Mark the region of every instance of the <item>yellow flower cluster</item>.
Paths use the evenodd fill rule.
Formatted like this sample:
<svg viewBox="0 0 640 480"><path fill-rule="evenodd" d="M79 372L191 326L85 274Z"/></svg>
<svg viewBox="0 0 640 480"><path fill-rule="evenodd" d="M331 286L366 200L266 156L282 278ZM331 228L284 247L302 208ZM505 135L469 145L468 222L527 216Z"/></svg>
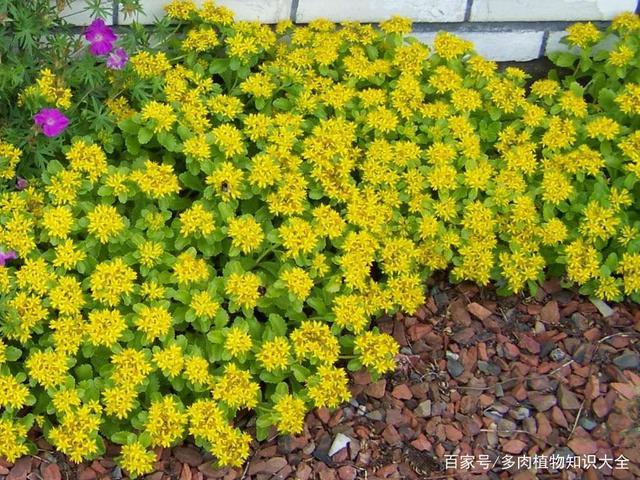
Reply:
<svg viewBox="0 0 640 480"><path fill-rule="evenodd" d="M0 418L0 456L6 458L10 463L28 453L28 446L25 444L26 436L29 426L22 423L18 420Z"/></svg>
<svg viewBox="0 0 640 480"><path fill-rule="evenodd" d="M41 98L50 105L63 109L67 109L71 107L72 94L71 89L65 86L62 77L55 75L48 67L41 70L35 83L29 86L19 95L18 102L20 104L24 103L25 99L36 96Z"/></svg>
<svg viewBox="0 0 640 480"><path fill-rule="evenodd" d="M273 28L251 22L233 22L231 11L210 1L175 0L165 9L179 31L181 42L169 42L166 52L132 54L130 69L112 73L119 94L108 102L108 125L93 135L73 138L35 187L0 192L0 250L13 250L21 260L0 267L2 338L0 342L0 406L12 415L27 406L50 422L48 439L76 461L97 456L100 432L122 432L121 465L133 476L148 473L156 460L151 447L173 447L191 434L223 464L237 466L247 459L251 437L231 424L239 409L255 409L257 434L263 438L272 424L282 433L300 434L308 407L335 407L350 398L346 369L336 365L340 358L352 358L348 368L367 367L376 376L394 370L398 346L391 336L371 329L371 319L384 313L415 312L424 301L425 281L434 270L448 270L453 281L495 282L501 294L533 289L547 274L564 275L590 296L640 299L640 225L634 205L640 171L639 86L631 80L593 96L582 83L542 79L527 86L527 73L512 67L498 72L497 65L475 54L471 43L447 33L437 33L432 48L401 38L412 29L409 21L396 17L374 26L318 20L294 29L288 21ZM619 39L609 54L598 53L607 69L629 68L638 55L628 37L640 29L637 15L623 15L611 24ZM26 425L6 416L0 422L0 454L12 460L25 452ZM594 25L571 26L567 42L588 50L604 36ZM0 177L12 179L21 151L0 141ZM62 85L46 71L37 88Z"/></svg>
<svg viewBox="0 0 640 480"><path fill-rule="evenodd" d="M15 169L19 162L23 151L9 143L0 140L0 179L7 180L14 178L15 174Z"/></svg>

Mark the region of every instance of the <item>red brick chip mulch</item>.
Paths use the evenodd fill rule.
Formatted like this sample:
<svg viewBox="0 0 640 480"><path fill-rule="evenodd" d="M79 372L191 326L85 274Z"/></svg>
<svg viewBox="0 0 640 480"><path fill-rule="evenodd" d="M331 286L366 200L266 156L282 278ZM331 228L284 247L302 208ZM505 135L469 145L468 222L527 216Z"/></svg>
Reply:
<svg viewBox="0 0 640 480"><path fill-rule="evenodd" d="M402 347L397 373L373 383L365 372L352 375L352 402L333 412L322 408L308 415L303 436L275 438L255 446L244 470L214 469L209 456L192 445L158 450L157 471L145 478L155 480L256 479L338 480L483 478L494 479L640 479L640 307L636 305L608 305L581 298L550 280L535 298L515 297L499 298L491 291L464 284L453 288L445 283L431 287L424 306L414 315L380 319L379 328L392 334ZM0 460L0 480L83 480L128 478L109 458L77 466L52 451L43 439L38 439L39 453L11 465ZM117 446L108 446L108 453L117 456Z"/></svg>

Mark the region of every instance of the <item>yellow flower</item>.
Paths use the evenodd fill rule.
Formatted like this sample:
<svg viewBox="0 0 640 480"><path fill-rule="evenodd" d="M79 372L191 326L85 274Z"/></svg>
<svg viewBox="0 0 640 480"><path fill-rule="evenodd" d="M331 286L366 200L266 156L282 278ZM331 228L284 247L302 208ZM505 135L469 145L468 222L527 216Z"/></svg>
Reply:
<svg viewBox="0 0 640 480"><path fill-rule="evenodd" d="M390 335L383 333L365 332L355 338L354 347L354 352L359 355L364 366L371 368L377 373L382 374L394 370L396 365L395 358L398 353L399 347L396 341Z"/></svg>
<svg viewBox="0 0 640 480"><path fill-rule="evenodd" d="M252 380L250 372L239 368L234 363L230 363L225 366L223 375L216 380L213 389L213 400L224 401L231 409L244 408L252 409L257 405L258 395L260 388L258 384Z"/></svg>
<svg viewBox="0 0 640 480"><path fill-rule="evenodd" d="M42 224L50 237L63 239L67 237L73 225L74 221L72 212L65 205L48 209L45 210L43 215Z"/></svg>
<svg viewBox="0 0 640 480"><path fill-rule="evenodd" d="M287 394L278 399L274 404L274 412L278 415L277 425L279 433L290 434L296 435L302 433L306 411L306 405L302 399L293 395Z"/></svg>
<svg viewBox="0 0 640 480"><path fill-rule="evenodd" d="M89 233L96 236L101 243L106 243L110 240L115 238L125 227L125 223L123 217L117 212L116 208L110 205L99 204L90 212L87 215L88 224L87 229Z"/></svg>
<svg viewBox="0 0 640 480"><path fill-rule="evenodd" d="M57 285L50 291L49 296L52 307L56 309L62 314L70 315L79 313L85 303L82 289L80 284L74 277L68 276L63 276L58 279Z"/></svg>
<svg viewBox="0 0 640 480"><path fill-rule="evenodd" d="M6 142L0 141L0 179L9 180L15 176L15 169L19 163L22 152L20 149Z"/></svg>
<svg viewBox="0 0 640 480"><path fill-rule="evenodd" d="M605 300L615 300L620 298L621 292L615 277L609 276L603 276L601 275L598 280L598 284L595 293L598 298Z"/></svg>
<svg viewBox="0 0 640 480"><path fill-rule="evenodd" d="M409 19L396 15L391 17L391 18L380 23L380 27L385 33L392 34L398 34L403 35L411 32L412 27L412 23Z"/></svg>
<svg viewBox="0 0 640 480"><path fill-rule="evenodd" d="M152 306L142 305L134 322L138 329L144 333L145 333L147 340L151 342L155 339L166 335L172 323L172 317L166 307L160 306Z"/></svg>
<svg viewBox="0 0 640 480"><path fill-rule="evenodd" d="M64 388L53 394L52 399L53 406L58 413L63 415L72 414L73 410L82 404L78 391L75 389L68 389Z"/></svg>
<svg viewBox="0 0 640 480"><path fill-rule="evenodd" d="M326 262L327 259L325 255L320 253L313 256L311 268L312 270L312 274L318 277L324 277L329 270L329 267Z"/></svg>
<svg viewBox="0 0 640 480"><path fill-rule="evenodd" d="M206 291L202 291L194 294L191 300L190 306L198 317L214 318L220 307L218 302L212 298L210 294Z"/></svg>
<svg viewBox="0 0 640 480"><path fill-rule="evenodd" d="M599 117L589 122L586 126L587 135L591 138L596 138L601 137L608 140L614 139L618 134L620 130L620 125L615 121L607 117Z"/></svg>
<svg viewBox="0 0 640 480"><path fill-rule="evenodd" d="M230 158L243 153L245 148L244 145L241 132L236 127L231 124L223 124L211 130L215 144L216 144L222 151L226 158Z"/></svg>
<svg viewBox="0 0 640 480"><path fill-rule="evenodd" d="M482 100L479 92L476 90L465 88L460 88L453 91L451 95L451 100L453 105L457 111L470 112L480 109L482 106Z"/></svg>
<svg viewBox="0 0 640 480"><path fill-rule="evenodd" d="M541 233L542 243L545 245L554 245L552 244L563 242L566 238L568 234L568 230L564 223L560 219L556 218L551 218L547 223L543 225Z"/></svg>
<svg viewBox="0 0 640 480"><path fill-rule="evenodd" d="M478 55L473 55L468 59L467 64L471 73L476 76L482 78L487 79L492 77L494 73L497 68L497 63L492 61L487 60L482 57Z"/></svg>
<svg viewBox="0 0 640 480"><path fill-rule="evenodd" d="M240 327L234 326L229 329L226 334L224 345L225 350L233 357L241 356L251 350L252 344L251 336L244 330Z"/></svg>
<svg viewBox="0 0 640 480"><path fill-rule="evenodd" d="M49 290L51 285L55 278L54 274L50 271L48 266L42 257L37 259L26 259L24 264L15 274L18 286L23 290L27 292L33 292L39 295L43 295Z"/></svg>
<svg viewBox="0 0 640 480"><path fill-rule="evenodd" d="M260 296L261 279L256 274L249 272L240 274L236 273L230 274L226 282L225 291L233 300L244 308L251 309L255 307Z"/></svg>
<svg viewBox="0 0 640 480"><path fill-rule="evenodd" d="M148 362L144 351L138 350L131 348L127 348L115 354L111 358L111 364L115 367L112 376L113 381L118 385L126 385L135 386L142 382L152 370L152 366Z"/></svg>
<svg viewBox="0 0 640 480"><path fill-rule="evenodd" d="M62 353L55 351L43 351L39 350L31 354L26 361L26 368L31 378L32 378L46 389L61 385L65 380L68 368L67 363L67 357Z"/></svg>
<svg viewBox="0 0 640 480"><path fill-rule="evenodd" d="M203 26L198 28L193 28L188 31L185 39L182 43L182 49L198 52L204 52L215 47L220 44L216 31L212 28Z"/></svg>
<svg viewBox="0 0 640 480"><path fill-rule="evenodd" d="M152 267L157 261L163 253L164 251L162 244L153 241L145 240L138 247L138 253L140 257L140 264L148 268Z"/></svg>
<svg viewBox="0 0 640 480"><path fill-rule="evenodd" d="M264 73L253 73L240 84L240 88L243 92L251 95L257 98L269 98L272 96L275 86L270 76Z"/></svg>
<svg viewBox="0 0 640 480"><path fill-rule="evenodd" d="M579 284L585 284L589 279L597 277L600 265L597 251L593 246L586 243L581 239L577 239L565 247L565 251L567 256L567 274L569 279Z"/></svg>
<svg viewBox="0 0 640 480"><path fill-rule="evenodd" d="M584 209L583 212L584 217L580 225L580 233L586 237L590 241L594 242L598 239L606 240L615 234L619 219L617 218L615 209L601 206L598 201L590 201Z"/></svg>
<svg viewBox="0 0 640 480"><path fill-rule="evenodd" d="M215 229L215 223L213 214L209 211L200 203L194 203L191 207L180 214L181 227L180 230L181 235L186 236L197 233L203 236L206 236L212 233Z"/></svg>
<svg viewBox="0 0 640 480"><path fill-rule="evenodd" d="M36 81L36 85L35 91L44 98L47 102L55 104L56 107L64 109L68 109L71 105L71 100L72 94L70 89L63 86L62 78L53 74L50 69L46 68L41 71L39 77Z"/></svg>
<svg viewBox="0 0 640 480"><path fill-rule="evenodd" d="M79 315L65 317L61 316L49 322L49 326L53 331L52 339L55 349L61 353L67 355L72 355L76 354L83 340L86 327L84 319Z"/></svg>
<svg viewBox="0 0 640 480"><path fill-rule="evenodd" d="M625 294L629 295L640 292L640 254L636 253L624 253L618 269L623 276Z"/></svg>
<svg viewBox="0 0 640 480"><path fill-rule="evenodd" d="M228 234L232 239L232 244L235 248L239 248L245 254L249 253L259 248L263 241L264 235L261 224L251 215L243 215L245 216L230 218L228 228Z"/></svg>
<svg viewBox="0 0 640 480"><path fill-rule="evenodd" d="M286 256L296 257L301 253L309 253L315 248L317 239L317 232L309 222L299 217L295 217L288 220L286 224L282 225L279 229L279 233L286 251Z"/></svg>
<svg viewBox="0 0 640 480"><path fill-rule="evenodd" d="M107 415L114 416L119 419L123 419L127 418L134 407L137 394L134 387L129 385L117 385L117 386L106 388L102 391L103 399L103 403L105 407L105 411Z"/></svg>
<svg viewBox="0 0 640 480"><path fill-rule="evenodd" d="M231 162L224 162L212 173L206 177L206 184L212 186L216 192L225 202L239 197L242 190L243 172L235 167Z"/></svg>
<svg viewBox="0 0 640 480"><path fill-rule="evenodd" d="M153 472L156 458L156 454L152 451L148 451L140 442L134 442L134 443L122 446L120 462L123 468L127 472L133 477ZM185 3L184 0L181 0L181 3Z"/></svg>
<svg viewBox="0 0 640 480"><path fill-rule="evenodd" d="M304 300L308 297L312 287L313 287L313 282L307 272L301 268L297 267L293 267L288 269L281 273L281 278L290 292L300 300Z"/></svg>
<svg viewBox="0 0 640 480"><path fill-rule="evenodd" d="M146 431L151 435L151 442L153 446L169 447L176 443L182 439L187 421L187 416L172 396L165 396L160 400L152 401L148 414L146 426Z"/></svg>
<svg viewBox="0 0 640 480"><path fill-rule="evenodd" d="M535 81L531 86L531 92L535 95L539 97L552 97L561 89L557 81L550 79L541 79Z"/></svg>
<svg viewBox="0 0 640 480"><path fill-rule="evenodd" d="M121 300L121 296L132 293L134 288L134 281L137 275L134 271L123 262L122 258L115 258L115 259L98 264L90 277L90 287L92 292L92 296L95 300L106 304L113 307L119 304Z"/></svg>
<svg viewBox="0 0 640 480"><path fill-rule="evenodd" d="M384 107L379 107L367 113L366 120L366 125L379 132L384 134L393 131L397 127L398 119L392 111Z"/></svg>
<svg viewBox="0 0 640 480"><path fill-rule="evenodd" d="M140 287L140 295L141 295L153 301L158 300L165 298L166 294L165 288L156 281L154 280L150 280L143 283Z"/></svg>
<svg viewBox="0 0 640 480"><path fill-rule="evenodd" d="M284 369L289 365L290 359L290 351L291 349L288 340L284 337L275 337L274 339L263 342L258 353L255 356L267 372L271 372Z"/></svg>
<svg viewBox="0 0 640 480"><path fill-rule="evenodd" d="M120 96L107 99L105 103L110 114L116 118L118 122L119 121L125 120L136 112L130 107L128 100L124 97Z"/></svg>
<svg viewBox="0 0 640 480"><path fill-rule="evenodd" d="M501 252L499 255L499 263L510 290L514 292L520 292L528 281L535 281L539 276L541 271L545 265L544 259L538 253L527 253L523 251L516 251L512 252Z"/></svg>
<svg viewBox="0 0 640 480"><path fill-rule="evenodd" d="M136 74L143 78L151 78L157 76L170 69L171 66L164 52L157 52L154 54L144 50L130 57L130 62Z"/></svg>
<svg viewBox="0 0 640 480"><path fill-rule="evenodd" d="M434 40L434 49L437 54L446 60L451 60L461 56L473 49L473 44L469 41L456 36L448 32L438 32Z"/></svg>
<svg viewBox="0 0 640 480"><path fill-rule="evenodd" d="M0 407L14 409L17 411L25 405L30 390L25 385L20 382L14 376L10 375L0 375Z"/></svg>
<svg viewBox="0 0 640 480"><path fill-rule="evenodd" d="M0 418L0 456L5 458L10 462L14 462L28 452L28 448L25 443L27 439L27 431L29 427L20 422L20 418L12 419L6 419Z"/></svg>
<svg viewBox="0 0 640 480"><path fill-rule="evenodd" d="M86 253L83 251L76 248L72 240L67 239L55 248L55 259L53 260L53 264L56 268L61 266L67 269L75 268L77 264L86 258Z"/></svg>
<svg viewBox="0 0 640 480"><path fill-rule="evenodd" d="M198 160L202 161L207 159L210 157L211 153L210 147L204 135L197 135L184 141L183 147L183 151L186 156L190 156Z"/></svg>
<svg viewBox="0 0 640 480"><path fill-rule="evenodd" d="M212 113L230 119L236 118L243 110L244 105L241 99L237 97L224 94L219 94L208 100L207 105ZM246 124L246 118L245 120L245 126Z"/></svg>
<svg viewBox="0 0 640 480"><path fill-rule="evenodd" d="M65 155L69 163L70 170L84 174L91 182L95 182L101 176L107 172L107 166L106 155L100 146L96 144L89 144L82 140L75 140L69 150Z"/></svg>
<svg viewBox="0 0 640 480"><path fill-rule="evenodd" d="M584 23L576 23L567 28L568 33L567 38L569 44L584 48L598 41L601 37L601 33L594 24L590 22Z"/></svg>
<svg viewBox="0 0 640 480"><path fill-rule="evenodd" d="M625 12L618 15L613 19L612 24L612 28L617 31L631 31L640 30L640 16L631 12Z"/></svg>
<svg viewBox="0 0 640 480"><path fill-rule="evenodd" d="M615 98L615 102L618 104L621 111L629 115L640 115L640 84L627 82L622 92Z"/></svg>
<svg viewBox="0 0 640 480"><path fill-rule="evenodd" d="M550 149L555 150L565 148L572 145L575 140L576 130L573 122L569 119L563 119L554 116L551 119L547 130L542 137L542 144Z"/></svg>
<svg viewBox="0 0 640 480"><path fill-rule="evenodd" d="M142 192L154 199L163 198L180 192L180 188L178 180L173 171L173 166L166 164L160 164L147 160L145 163L145 169L133 171L130 175L131 180L137 183Z"/></svg>
<svg viewBox="0 0 640 480"><path fill-rule="evenodd" d="M390 278L388 282L388 286L394 303L400 306L403 311L411 314L415 312L424 301L424 287L418 275L414 274L401 274L397 276Z"/></svg>
<svg viewBox="0 0 640 480"><path fill-rule="evenodd" d="M235 467L241 467L249 455L249 446L252 439L250 435L237 429L232 428L226 424L222 429L219 436L212 441L211 453L217 458L219 463L223 465L229 465Z"/></svg>
<svg viewBox="0 0 640 480"><path fill-rule="evenodd" d="M188 407L187 412L189 423L189 433L195 437L205 439L212 443L216 442L222 433L224 433L228 425L223 413L217 403L210 399L198 399Z"/></svg>
<svg viewBox="0 0 640 480"><path fill-rule="evenodd" d="M625 44L620 44L617 48L609 53L609 57L608 62L612 65L618 67L622 67L628 64L629 61L633 59L635 51L632 48Z"/></svg>
<svg viewBox="0 0 640 480"><path fill-rule="evenodd" d="M173 268L176 278L179 284L183 285L205 281L209 278L209 272L206 261L201 258L196 258L191 252L184 252L178 256L174 265Z"/></svg>
<svg viewBox="0 0 640 480"><path fill-rule="evenodd" d="M211 382L211 376L209 373L209 364L207 360L200 356L195 355L193 356L185 357L184 362L184 374L191 383L198 385L209 385Z"/></svg>
<svg viewBox="0 0 640 480"><path fill-rule="evenodd" d="M62 170L51 177L50 182L45 188L47 192L50 196L54 205L72 204L76 203L77 191L81 183L81 176L78 171L68 170Z"/></svg>
<svg viewBox="0 0 640 480"><path fill-rule="evenodd" d="M179 345L173 344L163 349L155 351L153 354L153 359L156 364L167 377L172 378L180 374L184 365L184 359L182 349Z"/></svg>
<svg viewBox="0 0 640 480"><path fill-rule="evenodd" d="M340 347L337 339L331 332L327 324L322 323L318 321L303 321L300 326L290 334L290 338L293 344L295 356L299 359L308 358L315 358L326 364L334 363L338 358L340 351Z"/></svg>
<svg viewBox="0 0 640 480"><path fill-rule="evenodd" d="M101 420L100 416L93 413L89 405L83 405L75 410L72 414L65 415L60 424L50 430L49 436L53 444L60 451L68 455L72 461L78 463L87 458L95 454L98 450L96 439Z"/></svg>
<svg viewBox="0 0 640 480"><path fill-rule="evenodd" d="M334 367L330 365L319 365L317 375L310 378L308 389L308 395L316 407L323 407L334 408L350 399L351 395L347 387L348 381L346 373L343 369Z"/></svg>
<svg viewBox="0 0 640 480"><path fill-rule="evenodd" d="M128 179L128 175L120 172L114 172L109 174L104 181L104 184L112 190L114 195L118 196L126 194L128 191L128 185L125 183Z"/></svg>
<svg viewBox="0 0 640 480"><path fill-rule="evenodd" d="M579 118L583 118L587 113L587 105L582 96L577 96L574 92L570 91L565 91L560 97L558 101L560 107L563 111L572 115Z"/></svg>

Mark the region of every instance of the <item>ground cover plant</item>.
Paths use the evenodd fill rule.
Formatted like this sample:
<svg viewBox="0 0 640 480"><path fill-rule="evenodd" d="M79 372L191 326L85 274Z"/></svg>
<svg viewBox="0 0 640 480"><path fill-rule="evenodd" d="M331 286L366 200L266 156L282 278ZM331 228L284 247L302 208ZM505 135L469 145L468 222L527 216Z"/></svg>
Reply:
<svg viewBox="0 0 640 480"><path fill-rule="evenodd" d="M0 203L0 275L2 339L0 345L0 454L12 460L30 451L26 432L35 424L56 448L76 462L103 454L103 437L122 445L121 464L133 477L153 469L153 447L177 445L189 434L223 465L240 465L248 455L251 436L233 425L233 420L249 411L255 416L255 437L263 439L274 425L281 434L299 434L309 407L335 407L349 398L346 369L368 368L377 376L393 369L397 346L391 336L368 328L371 318L396 311L412 312L423 303L424 282L433 271L449 269L451 280L495 284L501 293L532 291L547 277L560 277L586 294L605 299L640 298L640 248L637 200L640 170L638 17L630 13L616 18L606 34L616 40L612 51L592 47L605 35L588 23L570 27L568 42L582 51L557 55L559 66L576 68L568 78L538 80L527 90L525 72L513 67L499 73L497 65L475 54L470 43L443 31L430 48L406 37L411 22L395 17L376 27L352 22L339 27L321 19L303 27L234 22L231 11L209 2L198 10L190 1L180 0L167 5L169 31L159 43L143 30L124 40L99 20L85 31L85 55L99 74L99 86L82 95L105 109L98 122L82 121L73 88L55 68L44 69L15 99L31 123L24 139L0 140L0 176L8 182ZM29 164L41 144L47 144L46 168L39 177L16 178L15 168Z"/></svg>

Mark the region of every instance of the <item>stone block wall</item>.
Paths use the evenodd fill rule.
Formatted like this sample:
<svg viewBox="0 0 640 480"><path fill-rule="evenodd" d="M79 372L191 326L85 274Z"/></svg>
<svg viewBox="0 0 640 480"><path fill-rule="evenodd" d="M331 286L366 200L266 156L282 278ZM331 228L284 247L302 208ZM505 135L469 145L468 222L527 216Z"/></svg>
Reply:
<svg viewBox="0 0 640 480"><path fill-rule="evenodd" d="M443 30L451 31L474 42L479 53L495 61L526 61L536 59L551 51L564 48L560 42L566 27L576 21L594 21L603 26L617 14L627 11L640 11L640 0L217 0L217 3L232 8L238 20L255 20L266 23L275 23L286 18L302 24L317 18L326 18L336 22L345 21L378 22L398 14L414 20L414 36L427 43L431 42L436 32ZM132 18L115 9L110 23L124 25L136 20L143 23L152 23L154 19L163 15L164 0L141 0L146 15ZM71 7L69 20L80 25L86 23L87 15L79 11L85 2L78 0Z"/></svg>

